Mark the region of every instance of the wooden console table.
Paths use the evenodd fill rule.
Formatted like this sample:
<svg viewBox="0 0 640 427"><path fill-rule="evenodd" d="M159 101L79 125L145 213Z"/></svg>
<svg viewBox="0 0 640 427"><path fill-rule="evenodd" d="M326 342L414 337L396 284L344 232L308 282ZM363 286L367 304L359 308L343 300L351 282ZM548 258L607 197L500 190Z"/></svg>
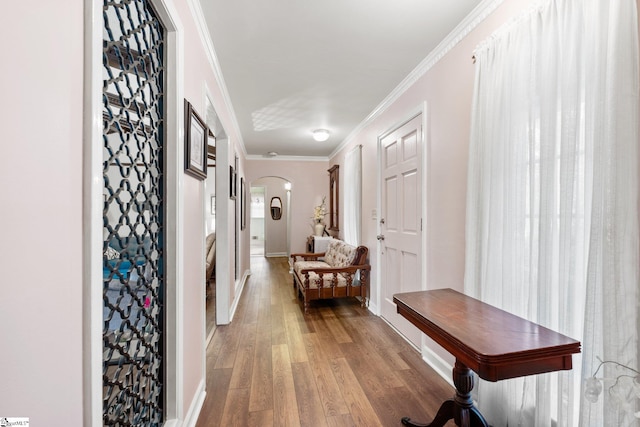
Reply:
<svg viewBox="0 0 640 427"><path fill-rule="evenodd" d="M580 353L580 342L450 289L433 290L395 294L393 299L397 306L397 312L407 319L449 352L456 358L453 375L456 392L454 398L444 402L430 424L416 423L406 417L401 420L403 425L421 427L441 427L452 418L457 426L489 426L474 404L470 396L474 385L473 370L481 378L493 382L505 379L560 370L570 370L572 366L572 354Z"/></svg>

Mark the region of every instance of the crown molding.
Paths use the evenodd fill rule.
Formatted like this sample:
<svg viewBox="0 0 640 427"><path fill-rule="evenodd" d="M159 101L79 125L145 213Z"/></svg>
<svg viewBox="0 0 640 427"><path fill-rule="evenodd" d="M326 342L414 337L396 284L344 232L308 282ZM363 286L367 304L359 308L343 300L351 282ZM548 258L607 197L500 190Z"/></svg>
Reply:
<svg viewBox="0 0 640 427"><path fill-rule="evenodd" d="M382 114L449 52L464 38L491 14L499 6L505 1L503 0L484 0L460 22L442 42L432 51L428 55L362 122L357 126L328 157L332 158L343 149L367 126Z"/></svg>
<svg viewBox="0 0 640 427"><path fill-rule="evenodd" d="M222 72L208 28L199 0L187 0L191 13L196 25L196 28L207 56L210 65L217 83L221 92L225 106L228 109L231 120L231 124L238 139L238 142L245 158L247 154L246 148L244 143L235 112Z"/></svg>

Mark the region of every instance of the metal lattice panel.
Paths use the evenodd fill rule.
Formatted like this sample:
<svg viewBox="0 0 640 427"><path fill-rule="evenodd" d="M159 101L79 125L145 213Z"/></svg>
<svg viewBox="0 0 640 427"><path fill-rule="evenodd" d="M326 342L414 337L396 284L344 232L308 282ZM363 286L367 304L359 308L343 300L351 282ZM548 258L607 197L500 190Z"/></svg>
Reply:
<svg viewBox="0 0 640 427"><path fill-rule="evenodd" d="M153 426L163 424L163 377L164 223L163 106L164 64L163 59L164 29L146 0L105 0L103 4L104 31L103 36L103 133L104 219L103 294L103 425L134 426Z"/></svg>

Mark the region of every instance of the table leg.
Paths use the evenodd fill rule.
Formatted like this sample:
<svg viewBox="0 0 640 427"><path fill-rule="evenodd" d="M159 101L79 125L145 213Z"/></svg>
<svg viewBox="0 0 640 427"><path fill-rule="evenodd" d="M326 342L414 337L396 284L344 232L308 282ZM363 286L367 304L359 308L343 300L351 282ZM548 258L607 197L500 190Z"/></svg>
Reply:
<svg viewBox="0 0 640 427"><path fill-rule="evenodd" d="M446 401L442 404L432 422L429 424L414 422L408 417L404 417L401 421L403 425L413 427L441 427L445 425L448 420L453 419L456 425L462 427L489 427L486 421L477 409L473 405L471 394L474 384L473 372L464 364L456 360L453 372L453 379L456 390L456 394L454 398Z"/></svg>

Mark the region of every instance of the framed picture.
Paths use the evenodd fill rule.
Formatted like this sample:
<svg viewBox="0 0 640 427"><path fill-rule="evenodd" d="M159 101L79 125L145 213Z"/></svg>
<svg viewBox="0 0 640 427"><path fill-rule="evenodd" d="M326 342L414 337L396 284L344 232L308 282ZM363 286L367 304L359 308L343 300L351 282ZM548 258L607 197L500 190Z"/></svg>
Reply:
<svg viewBox="0 0 640 427"><path fill-rule="evenodd" d="M244 230L246 227L246 213L247 215L246 208L246 197L245 182L243 177L241 177L240 180L240 194L241 216L241 230Z"/></svg>
<svg viewBox="0 0 640 427"><path fill-rule="evenodd" d="M230 198L235 200L237 195L236 172L233 166L230 166L230 177L229 175L230 183Z"/></svg>
<svg viewBox="0 0 640 427"><path fill-rule="evenodd" d="M185 99L184 103L185 115L185 172L194 177L201 180L206 178L207 174L207 149L208 129L204 122L195 111L190 103Z"/></svg>

